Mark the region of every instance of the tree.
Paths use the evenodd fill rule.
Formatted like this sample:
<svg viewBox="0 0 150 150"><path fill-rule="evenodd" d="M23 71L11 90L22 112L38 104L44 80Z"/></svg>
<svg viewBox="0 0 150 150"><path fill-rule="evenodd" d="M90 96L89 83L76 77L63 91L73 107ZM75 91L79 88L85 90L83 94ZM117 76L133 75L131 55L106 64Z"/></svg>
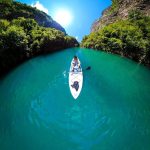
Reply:
<svg viewBox="0 0 150 150"><path fill-rule="evenodd" d="M29 18L26 19L22 17L17 18L19 19L14 19L12 22L13 25L19 26L23 27L26 32L28 32L32 30L37 28L38 26L37 22L33 19L29 19Z"/></svg>
<svg viewBox="0 0 150 150"><path fill-rule="evenodd" d="M5 39L8 47L12 49L16 49L25 50L27 49L27 45L28 41L27 43L27 38L26 34L23 29L24 28L16 26L12 25L14 26L10 26L6 32L6 39Z"/></svg>
<svg viewBox="0 0 150 150"><path fill-rule="evenodd" d="M0 0L0 3L12 3L14 1L12 0Z"/></svg>
<svg viewBox="0 0 150 150"><path fill-rule="evenodd" d="M139 27L127 20L123 21L119 21L104 27L103 29L95 33L91 33L89 36L84 39L83 38L82 44L84 47L98 49L108 51L110 52L123 54L123 55L131 57L134 59L139 61L140 59L144 54L145 49L146 47L144 44L144 39L142 30Z"/></svg>
<svg viewBox="0 0 150 150"><path fill-rule="evenodd" d="M129 12L128 19L132 21L136 21L142 19L144 16L139 10L135 9L136 10L132 10Z"/></svg>
<svg viewBox="0 0 150 150"><path fill-rule="evenodd" d="M74 37L69 36L65 36L65 42L67 48L68 46L68 48L73 46L71 45L75 45L77 48L79 45L77 41Z"/></svg>
<svg viewBox="0 0 150 150"><path fill-rule="evenodd" d="M26 57L26 52L28 44L27 37L22 27L10 26L4 33L0 34L1 38L2 37L0 41L0 67L3 72L7 71L8 70L12 67L16 65L20 62L24 60Z"/></svg>
<svg viewBox="0 0 150 150"><path fill-rule="evenodd" d="M2 19L0 21L0 34L2 31L6 31L8 27L10 24L10 22L6 20Z"/></svg>
<svg viewBox="0 0 150 150"><path fill-rule="evenodd" d="M78 43L76 39L72 37L68 36L67 37L64 33L53 28L49 28L41 27L32 19L18 18L19 19L15 19L10 22L6 20L0 20L0 71L0 75L5 72L9 70L13 67L17 65L28 58L41 54L45 53L52 52L66 48L71 47L78 45Z"/></svg>

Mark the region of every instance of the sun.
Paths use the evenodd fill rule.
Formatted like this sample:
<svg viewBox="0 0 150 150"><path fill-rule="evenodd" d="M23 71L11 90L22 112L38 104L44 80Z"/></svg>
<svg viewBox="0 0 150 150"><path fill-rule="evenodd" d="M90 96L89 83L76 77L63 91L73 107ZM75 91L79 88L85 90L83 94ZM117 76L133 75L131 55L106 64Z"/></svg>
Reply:
<svg viewBox="0 0 150 150"><path fill-rule="evenodd" d="M54 18L54 20L64 27L68 27L71 23L72 21L72 17L73 19L71 12L67 11L69 10L64 10L62 9L60 10L59 10L55 13Z"/></svg>

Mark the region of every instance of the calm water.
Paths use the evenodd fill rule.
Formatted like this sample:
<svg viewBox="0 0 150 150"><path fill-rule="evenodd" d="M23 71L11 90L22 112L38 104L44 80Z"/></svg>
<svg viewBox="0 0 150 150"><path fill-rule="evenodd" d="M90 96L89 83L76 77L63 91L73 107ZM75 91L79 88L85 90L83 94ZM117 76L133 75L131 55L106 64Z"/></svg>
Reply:
<svg viewBox="0 0 150 150"><path fill-rule="evenodd" d="M150 150L150 70L127 59L122 58L118 56L90 50L76 48L78 49L70 49L50 55L42 56L32 59L21 65L10 73L4 79L0 81L0 150L84 150ZM72 58L75 54L81 59L83 69L91 65L92 69L84 72L84 84L81 94L77 100L74 100L71 95L68 85L68 72Z"/></svg>

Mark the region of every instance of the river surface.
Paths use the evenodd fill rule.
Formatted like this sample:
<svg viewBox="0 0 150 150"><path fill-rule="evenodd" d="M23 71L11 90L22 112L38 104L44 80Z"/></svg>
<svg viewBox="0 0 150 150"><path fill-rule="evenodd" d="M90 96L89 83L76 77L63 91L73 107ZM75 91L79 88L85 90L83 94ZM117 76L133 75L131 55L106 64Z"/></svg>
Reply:
<svg viewBox="0 0 150 150"><path fill-rule="evenodd" d="M52 54L37 57L29 60L13 70L4 78L0 80L0 150L150 150L150 71L149 69L130 60L114 55L87 49L76 48L74 49L69 49ZM68 73L71 61L74 55L78 56L82 64L82 68L85 69L89 66L91 66L91 70L84 71L84 81L81 93L77 100L74 100L70 92L68 84Z"/></svg>

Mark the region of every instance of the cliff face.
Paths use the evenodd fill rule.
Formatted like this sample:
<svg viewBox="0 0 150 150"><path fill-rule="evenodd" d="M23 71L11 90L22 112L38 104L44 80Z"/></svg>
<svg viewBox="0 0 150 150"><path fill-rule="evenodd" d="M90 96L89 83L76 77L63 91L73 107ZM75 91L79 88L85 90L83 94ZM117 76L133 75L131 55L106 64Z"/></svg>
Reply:
<svg viewBox="0 0 150 150"><path fill-rule="evenodd" d="M91 32L95 32L107 25L113 23L118 20L124 20L128 18L128 15L130 11L135 10L141 11L142 13L148 16L150 15L150 0L112 0L112 5L110 7L103 11L102 15L101 19L100 17L97 21L96 20L92 26L91 31Z"/></svg>
<svg viewBox="0 0 150 150"><path fill-rule="evenodd" d="M30 18L35 19L41 27L42 26L47 27L54 28L63 32L66 33L65 29L59 24L50 17L50 16L43 12L37 9L32 7L25 4L22 4L18 2L15 2L11 3L0 3L0 19L6 19L10 21L19 17Z"/></svg>

